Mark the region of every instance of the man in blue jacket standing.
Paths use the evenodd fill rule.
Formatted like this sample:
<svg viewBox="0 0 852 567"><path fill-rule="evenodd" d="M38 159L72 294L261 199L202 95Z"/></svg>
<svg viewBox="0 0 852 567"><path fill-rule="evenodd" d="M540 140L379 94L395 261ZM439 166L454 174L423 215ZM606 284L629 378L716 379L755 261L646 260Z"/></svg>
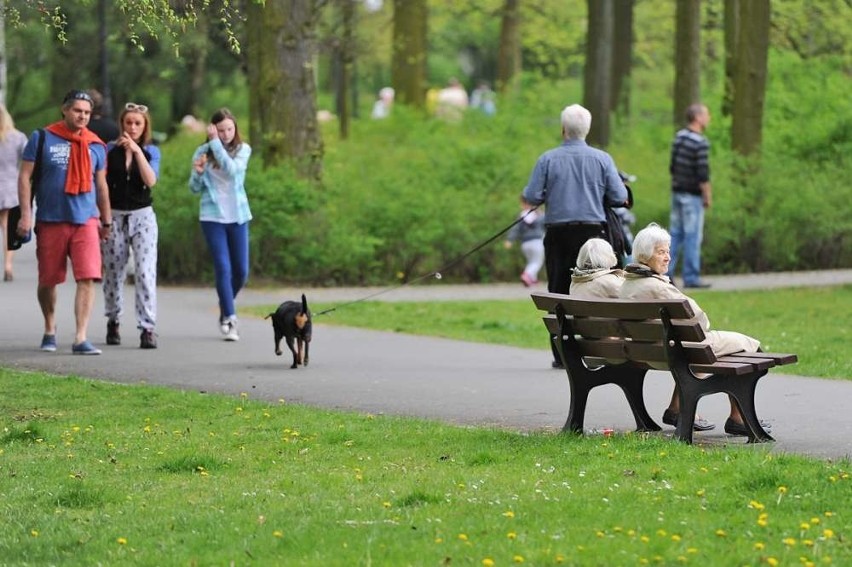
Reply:
<svg viewBox="0 0 852 567"><path fill-rule="evenodd" d="M523 195L526 201L535 205L545 203L545 265L549 292L568 294L571 280L571 271L575 266L580 247L591 237L605 238L605 204L627 204L628 192L610 155L587 144L585 139L590 129L592 117L590 111L577 104L566 107L561 114L563 144L546 152L539 157ZM554 355L553 367L562 366L551 335L551 345Z"/></svg>

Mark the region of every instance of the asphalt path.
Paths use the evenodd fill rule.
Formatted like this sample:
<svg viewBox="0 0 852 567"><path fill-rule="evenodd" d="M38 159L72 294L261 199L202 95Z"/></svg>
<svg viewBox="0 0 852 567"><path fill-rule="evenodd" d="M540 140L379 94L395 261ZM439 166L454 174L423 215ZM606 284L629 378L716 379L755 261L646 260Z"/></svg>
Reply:
<svg viewBox="0 0 852 567"><path fill-rule="evenodd" d="M53 354L38 350L43 324L36 297L35 245L27 244L15 257L15 281L0 284L0 300L4 324L0 326L0 365L129 384L153 384L195 391L239 395L275 402L279 400L324 408L420 417L460 424L523 430L559 431L567 418L569 391L564 371L550 369L550 356L542 326L542 349L528 349L330 326L315 318L310 366L291 371L289 352L275 357L270 321L242 316L239 343L226 343L219 336L215 289L164 287L159 290L158 350L141 350L132 314L133 288L126 287L127 308L122 321L122 346L106 346L102 294L98 291L88 338L105 353L100 356L72 356L74 283L70 281L59 287L57 313L59 350ZM740 446L742 450L768 450L833 459L852 457L852 381L805 378L773 371L758 384L756 402L759 415L771 423L775 444L746 446L744 438L727 436L721 429L728 412L727 396L719 394L702 398L698 412L718 424L715 431L695 434L695 444ZM520 284L452 285L437 282L394 289L368 288L245 290L238 299L238 306L271 305L306 294L310 301L341 304L374 295L372 301L527 299L530 291ZM753 289L807 285L835 285L852 283L852 269L705 278L717 289ZM629 431L635 427L624 395L616 386L604 386L591 392L585 421L587 429ZM669 373L651 371L646 381L645 396L650 413L658 420L668 402L673 383ZM662 434L671 436L674 429L665 425ZM797 366L781 367L789 372Z"/></svg>

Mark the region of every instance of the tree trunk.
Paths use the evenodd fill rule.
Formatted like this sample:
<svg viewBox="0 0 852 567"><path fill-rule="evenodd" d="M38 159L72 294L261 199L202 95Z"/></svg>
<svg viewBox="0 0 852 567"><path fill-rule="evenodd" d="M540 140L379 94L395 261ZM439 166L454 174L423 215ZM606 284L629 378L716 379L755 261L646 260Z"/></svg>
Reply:
<svg viewBox="0 0 852 567"><path fill-rule="evenodd" d="M423 109L425 103L427 43L427 25L428 9L426 0L394 0L393 31L393 44L391 81L396 93L396 99L401 103Z"/></svg>
<svg viewBox="0 0 852 567"><path fill-rule="evenodd" d="M686 108L692 104L700 101L700 61L701 57L700 44L701 7L700 0L677 0L676 11L675 56L675 79L673 116L675 126L683 125Z"/></svg>
<svg viewBox="0 0 852 567"><path fill-rule="evenodd" d="M7 83L7 62L5 38L5 0L0 0L0 104L6 105Z"/></svg>
<svg viewBox="0 0 852 567"><path fill-rule="evenodd" d="M613 52L612 48L614 11L613 0L587 0L588 14L586 57L584 72L584 105L592 114L591 129L587 138L588 143L604 149L608 145L610 130L610 122L609 118Z"/></svg>
<svg viewBox="0 0 852 567"><path fill-rule="evenodd" d="M321 0L267 0L263 7L253 6L250 14L253 19L260 18L260 22L254 21L249 24L249 38L255 41L248 48L250 90L252 94L252 129L259 132L258 138L252 137L253 144L260 145L264 168L284 162L292 163L299 175L319 181L322 171L323 146L318 126L314 64L316 49L316 28L320 10Z"/></svg>
<svg viewBox="0 0 852 567"><path fill-rule="evenodd" d="M354 52L353 33L355 6L354 0L340 0L342 16L342 37L339 48L339 61L340 69L336 95L336 104L340 130L340 136L342 140L348 139L351 114L350 109L350 88L355 56Z"/></svg>
<svg viewBox="0 0 852 567"><path fill-rule="evenodd" d="M736 71L736 61L738 45L739 31L739 0L725 0L724 9L724 34L725 56L725 87L721 111L724 116L729 116L732 112L735 95L734 86Z"/></svg>
<svg viewBox="0 0 852 567"><path fill-rule="evenodd" d="M496 88L498 92L505 92L509 90L515 79L520 74L522 62L521 56L520 19L519 0L505 0L502 11L502 18L498 56Z"/></svg>
<svg viewBox="0 0 852 567"><path fill-rule="evenodd" d="M768 61L768 52L770 21L770 0L747 0L739 3L740 30L738 42L734 88L735 95L733 109L731 138L733 150L743 156L758 155L762 139L762 124Z"/></svg>
<svg viewBox="0 0 852 567"><path fill-rule="evenodd" d="M610 99L611 109L618 116L629 117L630 107L633 38L633 16L634 0L617 0L614 6L614 41L612 89Z"/></svg>

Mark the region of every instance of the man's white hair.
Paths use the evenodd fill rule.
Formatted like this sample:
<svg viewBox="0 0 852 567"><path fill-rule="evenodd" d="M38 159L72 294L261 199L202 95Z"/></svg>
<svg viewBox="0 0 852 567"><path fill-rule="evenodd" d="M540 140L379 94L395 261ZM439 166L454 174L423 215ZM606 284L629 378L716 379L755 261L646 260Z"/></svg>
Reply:
<svg viewBox="0 0 852 567"><path fill-rule="evenodd" d="M663 228L655 223L650 223L649 225L638 232L633 240L632 251L634 257L640 263L646 264L653 256L656 247L661 244L670 244L671 238L669 233Z"/></svg>
<svg viewBox="0 0 852 567"><path fill-rule="evenodd" d="M612 268L616 266L618 261L612 247L608 241L600 238L593 238L586 241L580 249L577 258L577 269L586 270L604 268Z"/></svg>
<svg viewBox="0 0 852 567"><path fill-rule="evenodd" d="M575 140L585 140L591 126L592 117L590 111L578 104L574 104L566 107L562 112L561 120L563 131L565 138Z"/></svg>

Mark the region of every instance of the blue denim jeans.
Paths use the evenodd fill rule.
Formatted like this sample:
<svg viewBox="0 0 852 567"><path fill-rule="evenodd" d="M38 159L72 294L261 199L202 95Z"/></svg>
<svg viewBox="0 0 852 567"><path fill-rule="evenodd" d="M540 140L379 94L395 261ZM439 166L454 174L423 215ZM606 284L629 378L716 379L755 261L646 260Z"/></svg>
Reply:
<svg viewBox="0 0 852 567"><path fill-rule="evenodd" d="M249 269L249 238L248 223L241 224L233 223L226 224L214 222L202 221L201 226L211 255L213 259L217 293L219 298L220 320L235 316L234 300L247 281Z"/></svg>
<svg viewBox="0 0 852 567"><path fill-rule="evenodd" d="M684 285L694 285L700 281L701 256L701 247L703 236L704 214L703 198L699 195L680 192L673 192L670 219L671 246L670 251L671 259L668 274L669 278L674 278L679 255L682 251L683 259L683 277Z"/></svg>

